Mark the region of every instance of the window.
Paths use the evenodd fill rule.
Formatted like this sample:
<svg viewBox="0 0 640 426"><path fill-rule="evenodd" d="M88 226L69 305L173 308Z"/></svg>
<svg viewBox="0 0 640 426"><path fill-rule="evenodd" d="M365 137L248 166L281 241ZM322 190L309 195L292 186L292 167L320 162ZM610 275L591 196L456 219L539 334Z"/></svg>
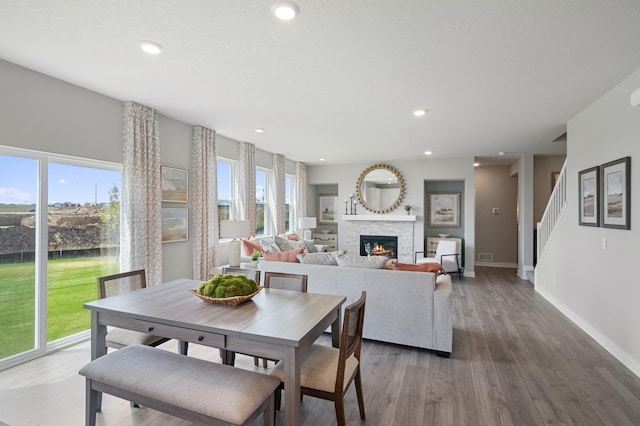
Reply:
<svg viewBox="0 0 640 426"><path fill-rule="evenodd" d="M228 220L236 217L233 201L234 196L233 186L234 188L234 169L233 164L231 161L223 159L217 159L217 180L218 202L218 220Z"/></svg>
<svg viewBox="0 0 640 426"><path fill-rule="evenodd" d="M285 230L288 232L295 232L295 178L293 175L286 175L285 178Z"/></svg>
<svg viewBox="0 0 640 426"><path fill-rule="evenodd" d="M268 232L269 224L268 216L269 210L267 199L268 194L267 185L267 170L258 168L256 171L256 223L255 236L264 235Z"/></svg>

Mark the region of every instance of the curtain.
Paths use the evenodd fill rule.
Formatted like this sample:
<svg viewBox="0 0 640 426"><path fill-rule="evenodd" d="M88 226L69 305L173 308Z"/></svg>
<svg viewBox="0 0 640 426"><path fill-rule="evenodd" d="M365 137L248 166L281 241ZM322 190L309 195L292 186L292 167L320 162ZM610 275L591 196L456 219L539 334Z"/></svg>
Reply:
<svg viewBox="0 0 640 426"><path fill-rule="evenodd" d="M191 216L193 267L193 279L204 281L211 277L210 271L217 263L217 249L219 238L218 224L217 175L217 163L215 141L215 131L201 126L193 126L191 181L191 198L192 212Z"/></svg>
<svg viewBox="0 0 640 426"><path fill-rule="evenodd" d="M285 157L281 154L273 154L273 174L270 180L269 201L269 205L275 209L272 216L272 224L275 231L276 235L285 231L286 221L285 190Z"/></svg>
<svg viewBox="0 0 640 426"><path fill-rule="evenodd" d="M123 125L123 177L120 255L121 271L128 271L145 268L148 285L162 283L162 236L161 213L161 172L159 134L157 113L154 109L132 102L126 102L124 106Z"/></svg>
<svg viewBox="0 0 640 426"><path fill-rule="evenodd" d="M239 146L239 164L238 179L236 179L236 193L238 196L238 211L239 215L238 219L244 220L248 220L253 234L255 233L256 225L256 175L255 152L255 145L245 142L241 142Z"/></svg>
<svg viewBox="0 0 640 426"><path fill-rule="evenodd" d="M302 217L307 217L307 178L306 165L300 162L296 162L295 165L296 189L295 193L296 195L296 214L294 219L296 220ZM293 226L297 229L297 223Z"/></svg>

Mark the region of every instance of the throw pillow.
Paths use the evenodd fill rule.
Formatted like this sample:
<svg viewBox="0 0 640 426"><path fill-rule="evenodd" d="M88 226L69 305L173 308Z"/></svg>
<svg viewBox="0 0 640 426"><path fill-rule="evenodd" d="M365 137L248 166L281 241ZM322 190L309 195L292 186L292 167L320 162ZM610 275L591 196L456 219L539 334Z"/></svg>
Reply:
<svg viewBox="0 0 640 426"><path fill-rule="evenodd" d="M315 245L313 240L304 240L304 243L306 247L307 253L313 253L317 252L315 246Z"/></svg>
<svg viewBox="0 0 640 426"><path fill-rule="evenodd" d="M252 255L254 249L263 252L263 248L262 247L257 240L248 240L244 239L242 240L243 250L243 254L246 256L251 256L251 253Z"/></svg>
<svg viewBox="0 0 640 426"><path fill-rule="evenodd" d="M385 256L357 256L345 254L336 255L336 259L338 266L343 266L364 268L377 269L382 269L385 265L389 259Z"/></svg>
<svg viewBox="0 0 640 426"><path fill-rule="evenodd" d="M281 252L280 248L278 246L275 241L276 240L272 237L264 237L259 240L261 245L264 252Z"/></svg>
<svg viewBox="0 0 640 426"><path fill-rule="evenodd" d="M280 234L289 240L292 241L298 241L299 239L298 235L295 233L283 233L285 234Z"/></svg>
<svg viewBox="0 0 640 426"><path fill-rule="evenodd" d="M436 274L441 273L446 275L447 273L439 263L433 262L426 262L422 263L415 264L397 263L393 263L393 270L413 271L422 272L431 272Z"/></svg>
<svg viewBox="0 0 640 426"><path fill-rule="evenodd" d="M279 235L275 237L275 242L278 247L282 252L286 251L291 250L294 248L290 243L290 242L286 237Z"/></svg>
<svg viewBox="0 0 640 426"><path fill-rule="evenodd" d="M301 254L303 250L302 248L298 249L281 252L264 252L262 255L262 259L271 261L292 262L298 263L297 255Z"/></svg>
<svg viewBox="0 0 640 426"><path fill-rule="evenodd" d="M328 252L326 253L306 253L298 254L297 257L300 263L307 264L332 265L337 265L336 258L335 256L336 252Z"/></svg>
<svg viewBox="0 0 640 426"><path fill-rule="evenodd" d="M302 241L290 240L289 243L291 247L291 249L297 249L302 248L304 252L305 250L306 252L306 246L304 242L305 241Z"/></svg>

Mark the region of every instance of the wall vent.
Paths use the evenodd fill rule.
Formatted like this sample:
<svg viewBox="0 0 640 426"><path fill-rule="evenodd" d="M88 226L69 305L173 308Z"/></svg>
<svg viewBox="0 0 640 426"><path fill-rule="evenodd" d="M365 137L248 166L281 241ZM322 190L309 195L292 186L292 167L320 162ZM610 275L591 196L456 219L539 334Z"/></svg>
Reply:
<svg viewBox="0 0 640 426"><path fill-rule="evenodd" d="M478 256L478 261L493 261L493 253L480 253L479 251Z"/></svg>

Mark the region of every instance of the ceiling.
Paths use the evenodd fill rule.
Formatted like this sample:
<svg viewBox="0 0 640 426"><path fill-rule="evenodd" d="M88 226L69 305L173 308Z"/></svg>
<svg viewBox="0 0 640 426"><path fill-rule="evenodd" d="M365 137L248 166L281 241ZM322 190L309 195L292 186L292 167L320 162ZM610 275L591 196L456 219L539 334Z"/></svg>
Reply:
<svg viewBox="0 0 640 426"><path fill-rule="evenodd" d="M473 1L451 0L297 0L301 12L292 22L277 21L270 13L270 0L0 0L0 58L120 100L133 100L157 109L160 113L186 123L206 126L229 138L254 143L258 148L313 165L326 158L325 164L375 162L423 158L426 150L433 151L433 158L468 157L494 158L499 151L514 155L564 153L567 147L562 137L568 120L640 67L640 0L499 0ZM150 56L139 50L139 40L153 40L165 47L160 55ZM419 119L411 114L417 107L429 110ZM254 128L265 128L265 133L255 133Z"/></svg>

